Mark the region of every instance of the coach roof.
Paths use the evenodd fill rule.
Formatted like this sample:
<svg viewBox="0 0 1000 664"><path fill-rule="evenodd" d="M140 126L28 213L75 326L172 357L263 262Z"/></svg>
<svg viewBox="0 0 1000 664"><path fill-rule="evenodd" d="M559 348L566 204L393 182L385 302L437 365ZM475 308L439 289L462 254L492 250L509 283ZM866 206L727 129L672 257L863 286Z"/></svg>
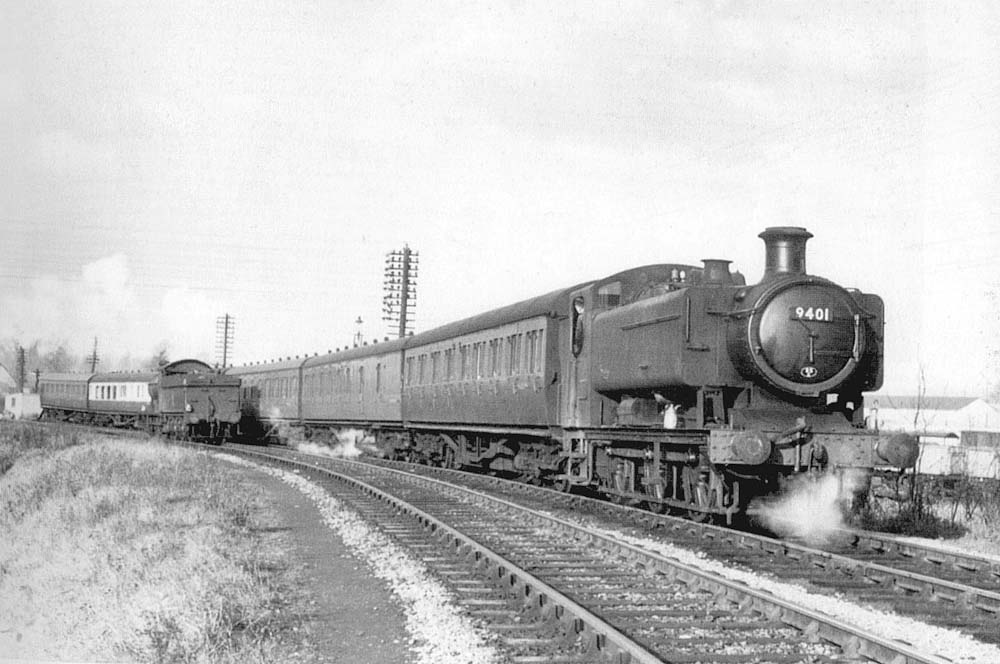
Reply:
<svg viewBox="0 0 1000 664"><path fill-rule="evenodd" d="M95 374L87 373L53 373L42 373L39 378L39 382L63 382L68 383L72 382L81 383L85 383Z"/></svg>
<svg viewBox="0 0 1000 664"><path fill-rule="evenodd" d="M156 382L160 376L159 372L141 371L135 372L117 372L99 373L93 374L91 382L110 383L145 383Z"/></svg>
<svg viewBox="0 0 1000 664"><path fill-rule="evenodd" d="M454 322L407 338L406 349L444 340L543 315L568 315L569 304L568 297L569 293L592 282L586 282L578 285L561 289L527 300Z"/></svg>
<svg viewBox="0 0 1000 664"><path fill-rule="evenodd" d="M296 357L292 358L279 359L275 361L263 362L257 364L237 366L233 366L226 369L225 373L229 375L253 375L298 369L304 362L305 358Z"/></svg>

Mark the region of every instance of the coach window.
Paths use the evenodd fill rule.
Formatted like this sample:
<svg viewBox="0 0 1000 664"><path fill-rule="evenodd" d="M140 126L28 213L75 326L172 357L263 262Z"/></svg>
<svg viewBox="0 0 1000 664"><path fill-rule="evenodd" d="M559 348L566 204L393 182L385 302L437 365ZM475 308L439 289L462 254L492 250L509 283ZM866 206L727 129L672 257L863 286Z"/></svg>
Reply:
<svg viewBox="0 0 1000 664"><path fill-rule="evenodd" d="M381 363L376 363L376 384L375 389L376 393L380 393L382 388L382 367Z"/></svg>
<svg viewBox="0 0 1000 664"><path fill-rule="evenodd" d="M527 361L526 366L528 374L533 374L535 370L535 359L536 337L537 333L534 331L527 332L527 340L525 352Z"/></svg>
<svg viewBox="0 0 1000 664"><path fill-rule="evenodd" d="M584 339L584 300L581 296L573 299L572 316L572 351L573 355L577 356L582 352Z"/></svg>
<svg viewBox="0 0 1000 664"><path fill-rule="evenodd" d="M516 346L517 335L510 335L507 340L507 357L508 361L507 372L508 375L514 375L518 372L516 371L517 355L517 344Z"/></svg>

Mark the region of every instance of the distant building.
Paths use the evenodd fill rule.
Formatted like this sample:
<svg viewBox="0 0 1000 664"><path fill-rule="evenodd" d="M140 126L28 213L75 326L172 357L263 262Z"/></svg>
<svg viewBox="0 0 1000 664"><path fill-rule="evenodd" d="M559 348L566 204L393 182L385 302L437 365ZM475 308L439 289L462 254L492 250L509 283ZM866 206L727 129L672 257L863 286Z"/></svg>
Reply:
<svg viewBox="0 0 1000 664"><path fill-rule="evenodd" d="M866 398L865 403L869 426L877 425L880 430L894 431L898 430L938 435L959 437L963 431L1000 431L1000 410L978 397L954 397L871 395Z"/></svg>
<svg viewBox="0 0 1000 664"><path fill-rule="evenodd" d="M36 394L20 394L15 393L4 396L4 404L3 417L10 419L37 419L41 412L40 395Z"/></svg>

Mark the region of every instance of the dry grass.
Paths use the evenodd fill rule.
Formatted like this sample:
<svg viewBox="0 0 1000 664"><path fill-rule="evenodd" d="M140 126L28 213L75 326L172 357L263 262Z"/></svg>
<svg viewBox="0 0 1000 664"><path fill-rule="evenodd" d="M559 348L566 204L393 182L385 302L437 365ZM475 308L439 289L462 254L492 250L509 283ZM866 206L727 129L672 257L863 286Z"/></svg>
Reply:
<svg viewBox="0 0 1000 664"><path fill-rule="evenodd" d="M152 442L110 441L77 444L71 436L46 447L41 439L13 445L24 454L0 478L0 629L0 653L25 658L121 659L157 662L259 662L288 660L282 639L295 625L282 600L291 582L281 557L282 545L259 524L263 499L240 471L206 456Z"/></svg>
<svg viewBox="0 0 1000 664"><path fill-rule="evenodd" d="M59 425L42 426L36 423L0 419L0 475L6 473L18 459L24 460L38 454L45 454L55 450L94 440L94 435L83 432L77 428Z"/></svg>
<svg viewBox="0 0 1000 664"><path fill-rule="evenodd" d="M922 475L915 486L905 483L883 493L883 497L871 501L860 517L860 525L865 528L910 536L949 540L950 544L974 551L996 555L1000 548L1000 484L966 477L946 479Z"/></svg>

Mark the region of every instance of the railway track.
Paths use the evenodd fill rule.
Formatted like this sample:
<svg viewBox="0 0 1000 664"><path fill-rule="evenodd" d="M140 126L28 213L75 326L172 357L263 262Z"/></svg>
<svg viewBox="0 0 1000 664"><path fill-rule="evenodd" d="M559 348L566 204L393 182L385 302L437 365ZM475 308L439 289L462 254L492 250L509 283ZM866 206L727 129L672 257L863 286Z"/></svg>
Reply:
<svg viewBox="0 0 1000 664"><path fill-rule="evenodd" d="M296 452L226 447L232 451L276 463L294 465L410 549L453 589L462 605L500 635L511 661L526 663L608 661L631 662L822 662L873 661L896 664L947 661L898 641L893 641L824 614L622 541L593 528L473 488L454 486L424 475L362 463L311 456Z"/></svg>
<svg viewBox="0 0 1000 664"><path fill-rule="evenodd" d="M798 582L821 593L834 592L876 608L942 627L958 629L983 642L1000 644L1000 562L988 558L948 551L869 531L840 530L819 546L716 526L633 508L489 476L397 462L378 461L386 465L457 482L473 490L547 510L566 519L585 519L607 528L633 527L645 537L654 537L672 545L701 552L723 563L738 565L788 581Z"/></svg>

